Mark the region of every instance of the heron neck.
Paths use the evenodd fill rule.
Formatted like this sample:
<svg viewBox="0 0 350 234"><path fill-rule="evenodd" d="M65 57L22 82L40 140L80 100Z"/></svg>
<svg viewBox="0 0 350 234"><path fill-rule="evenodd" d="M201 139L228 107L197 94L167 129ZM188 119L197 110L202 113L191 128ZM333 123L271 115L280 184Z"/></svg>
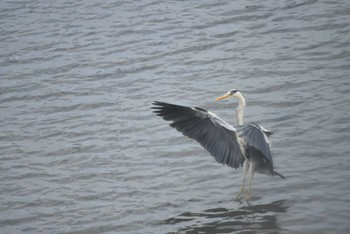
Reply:
<svg viewBox="0 0 350 234"><path fill-rule="evenodd" d="M238 106L236 110L236 125L243 125L243 117L244 109L246 105L246 104L245 100L242 94L241 93L237 93L236 96L239 102Z"/></svg>

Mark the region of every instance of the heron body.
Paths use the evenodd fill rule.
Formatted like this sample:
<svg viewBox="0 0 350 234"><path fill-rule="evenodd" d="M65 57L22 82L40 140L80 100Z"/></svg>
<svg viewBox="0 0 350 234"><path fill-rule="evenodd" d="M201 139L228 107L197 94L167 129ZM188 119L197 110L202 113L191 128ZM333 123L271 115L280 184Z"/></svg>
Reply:
<svg viewBox="0 0 350 234"><path fill-rule="evenodd" d="M236 169L243 166L243 180L241 189L237 196L238 199L245 188L245 182L247 175L249 179L249 189L246 195L248 199L251 195L251 187L253 176L255 172L261 173L272 176L277 175L284 178L281 174L277 173L273 168L273 162L271 150L271 144L269 138L272 132L255 123L243 124L243 115L246 104L244 97L238 90L231 90L224 95L216 99L216 101L232 97L238 98L238 106L236 112L236 125L233 127L214 114L204 109L197 107L188 107L155 101L152 108L154 112L165 120L171 121L170 126L175 128L184 135L195 140L199 143L215 158L217 162L221 163Z"/></svg>

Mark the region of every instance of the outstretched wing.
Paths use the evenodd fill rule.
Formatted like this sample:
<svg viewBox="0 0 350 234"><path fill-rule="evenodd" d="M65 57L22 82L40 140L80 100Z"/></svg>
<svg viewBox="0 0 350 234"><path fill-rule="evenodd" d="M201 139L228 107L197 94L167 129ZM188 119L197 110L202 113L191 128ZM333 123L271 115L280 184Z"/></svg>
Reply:
<svg viewBox="0 0 350 234"><path fill-rule="evenodd" d="M243 138L244 142L247 144L247 148L252 147L256 148L255 149L255 150L260 151L265 159L272 165L272 158L271 147L270 149L271 144L269 139L269 135L273 134L272 133L271 131L265 129L261 126L255 123L251 123L249 124L240 126L238 129L239 135L239 137Z"/></svg>
<svg viewBox="0 0 350 234"><path fill-rule="evenodd" d="M225 122L213 114L201 108L195 107L194 108L155 101L152 108L154 113L168 121L172 121L170 126L175 128L184 135L197 141L215 158L217 162L228 165L229 166L235 168L242 166L245 159L242 152L240 140L237 136L236 129Z"/></svg>

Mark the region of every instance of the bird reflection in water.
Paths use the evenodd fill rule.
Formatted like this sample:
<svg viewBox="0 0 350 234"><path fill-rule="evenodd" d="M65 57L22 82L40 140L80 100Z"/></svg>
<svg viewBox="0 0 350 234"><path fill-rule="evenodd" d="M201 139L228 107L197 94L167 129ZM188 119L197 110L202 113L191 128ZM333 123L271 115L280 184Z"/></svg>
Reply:
<svg viewBox="0 0 350 234"><path fill-rule="evenodd" d="M214 208L198 213L186 212L175 217L163 221L162 224L167 224L178 225L182 223L188 223L185 227L181 227L178 231L169 233L212 233L230 233L234 232L241 233L241 232L248 233L278 233L283 230L278 225L276 216L280 213L284 213L287 211L286 200L281 200L266 204L251 205L249 202L247 206L243 206L238 209Z"/></svg>

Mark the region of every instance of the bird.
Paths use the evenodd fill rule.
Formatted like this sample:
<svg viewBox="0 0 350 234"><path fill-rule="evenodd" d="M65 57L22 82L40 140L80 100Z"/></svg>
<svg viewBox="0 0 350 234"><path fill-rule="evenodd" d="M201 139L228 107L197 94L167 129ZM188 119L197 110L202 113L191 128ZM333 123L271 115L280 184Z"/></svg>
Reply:
<svg viewBox="0 0 350 234"><path fill-rule="evenodd" d="M243 166L243 175L242 184L240 190L236 195L236 199L241 199L243 194L247 200L251 198L252 184L253 177L255 172L273 176L278 176L284 179L285 177L274 170L271 149L270 137L273 133L255 122L243 124L243 115L246 104L245 98L238 89L233 89L214 100L218 101L235 97L238 101L235 118L235 125L232 126L213 113L202 108L198 107L190 107L167 103L166 102L154 101L151 108L154 113L167 121L171 121L170 126L174 128L185 136L194 139L214 157L217 162L236 169ZM248 190L245 189L247 175L248 177Z"/></svg>

